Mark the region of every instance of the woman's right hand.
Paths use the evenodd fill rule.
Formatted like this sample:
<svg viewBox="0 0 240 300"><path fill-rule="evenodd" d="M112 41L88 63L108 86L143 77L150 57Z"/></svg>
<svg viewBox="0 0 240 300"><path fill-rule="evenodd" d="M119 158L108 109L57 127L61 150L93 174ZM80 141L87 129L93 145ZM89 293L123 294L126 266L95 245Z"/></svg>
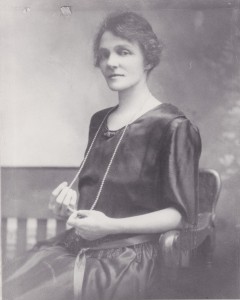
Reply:
<svg viewBox="0 0 240 300"><path fill-rule="evenodd" d="M49 205L49 209L51 209L56 216L62 218L67 218L73 212L67 207L69 207L74 210L78 209L77 208L77 195L76 191L72 189L67 186L67 182L62 182L61 184L54 189L51 195Z"/></svg>

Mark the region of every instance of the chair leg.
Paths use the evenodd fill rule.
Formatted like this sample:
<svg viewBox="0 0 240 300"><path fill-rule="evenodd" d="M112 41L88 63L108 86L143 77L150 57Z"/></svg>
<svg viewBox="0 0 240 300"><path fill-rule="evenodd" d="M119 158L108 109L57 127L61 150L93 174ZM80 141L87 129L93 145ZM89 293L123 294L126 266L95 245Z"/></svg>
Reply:
<svg viewBox="0 0 240 300"><path fill-rule="evenodd" d="M215 248L215 245L216 235L214 230L211 231L211 232L204 241L200 247L199 246L198 252L198 254L200 250L200 253L203 259L204 263L206 267L211 268L213 263L213 256Z"/></svg>
<svg viewBox="0 0 240 300"><path fill-rule="evenodd" d="M190 266L191 254L191 252L189 251L181 251L181 267L186 268Z"/></svg>
<svg viewBox="0 0 240 300"><path fill-rule="evenodd" d="M212 231L212 232L208 239L207 246L206 259L206 263L208 267L212 267L213 261L213 256L215 248L216 240L216 236L215 231Z"/></svg>

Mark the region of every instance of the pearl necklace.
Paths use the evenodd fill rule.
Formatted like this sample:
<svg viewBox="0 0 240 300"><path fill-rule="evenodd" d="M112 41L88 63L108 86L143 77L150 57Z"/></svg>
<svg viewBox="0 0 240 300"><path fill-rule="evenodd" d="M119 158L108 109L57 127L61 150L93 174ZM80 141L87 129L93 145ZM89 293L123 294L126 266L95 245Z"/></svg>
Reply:
<svg viewBox="0 0 240 300"><path fill-rule="evenodd" d="M90 210L94 209L100 197L105 182L108 174L113 162L114 158L121 143L128 127L134 120L136 115L142 111L146 103L146 101L144 101L139 111L136 112L130 120L123 128L123 129L122 133L114 150L110 160L107 167L104 175L99 188L95 199L91 207L90 206ZM112 111L116 109L114 107L106 114L99 126L98 130L97 130L88 150L82 162L78 171L72 181L68 187L70 189L77 179L81 172L85 164L94 144L99 133L105 121ZM68 209L72 212L76 211L74 210L68 206Z"/></svg>

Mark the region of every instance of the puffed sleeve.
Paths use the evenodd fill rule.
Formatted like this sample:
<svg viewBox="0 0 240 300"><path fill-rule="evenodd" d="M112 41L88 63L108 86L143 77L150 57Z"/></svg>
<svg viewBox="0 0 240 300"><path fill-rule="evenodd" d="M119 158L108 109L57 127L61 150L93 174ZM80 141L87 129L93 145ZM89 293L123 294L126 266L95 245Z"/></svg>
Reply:
<svg viewBox="0 0 240 300"><path fill-rule="evenodd" d="M166 143L164 158L164 172L163 176L164 184L164 194L165 200L171 205L177 208L182 214L185 221L189 224L195 225L197 221L198 199L198 183L199 161L201 150L201 141L199 131L187 118L180 117L173 120L168 127L165 143Z"/></svg>

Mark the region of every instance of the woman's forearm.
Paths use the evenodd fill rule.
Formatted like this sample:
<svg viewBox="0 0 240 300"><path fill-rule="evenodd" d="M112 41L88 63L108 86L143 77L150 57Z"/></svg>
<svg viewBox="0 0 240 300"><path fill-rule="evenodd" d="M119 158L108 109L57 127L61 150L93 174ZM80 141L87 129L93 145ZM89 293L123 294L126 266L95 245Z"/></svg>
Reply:
<svg viewBox="0 0 240 300"><path fill-rule="evenodd" d="M111 219L111 234L128 233L159 233L181 228L182 217L178 210L174 208L167 208L161 210L146 214L137 216L122 218L115 218Z"/></svg>
<svg viewBox="0 0 240 300"><path fill-rule="evenodd" d="M78 234L85 239L89 240L93 240L101 238L108 235L115 234L120 234L124 233L131 234L143 234L160 233L179 228L181 228L182 219L181 215L177 209L173 208L167 208L161 210L137 216L122 218L112 218L107 216L103 213L99 211L91 210L79 210L72 213L67 222L67 224L75 228Z"/></svg>

